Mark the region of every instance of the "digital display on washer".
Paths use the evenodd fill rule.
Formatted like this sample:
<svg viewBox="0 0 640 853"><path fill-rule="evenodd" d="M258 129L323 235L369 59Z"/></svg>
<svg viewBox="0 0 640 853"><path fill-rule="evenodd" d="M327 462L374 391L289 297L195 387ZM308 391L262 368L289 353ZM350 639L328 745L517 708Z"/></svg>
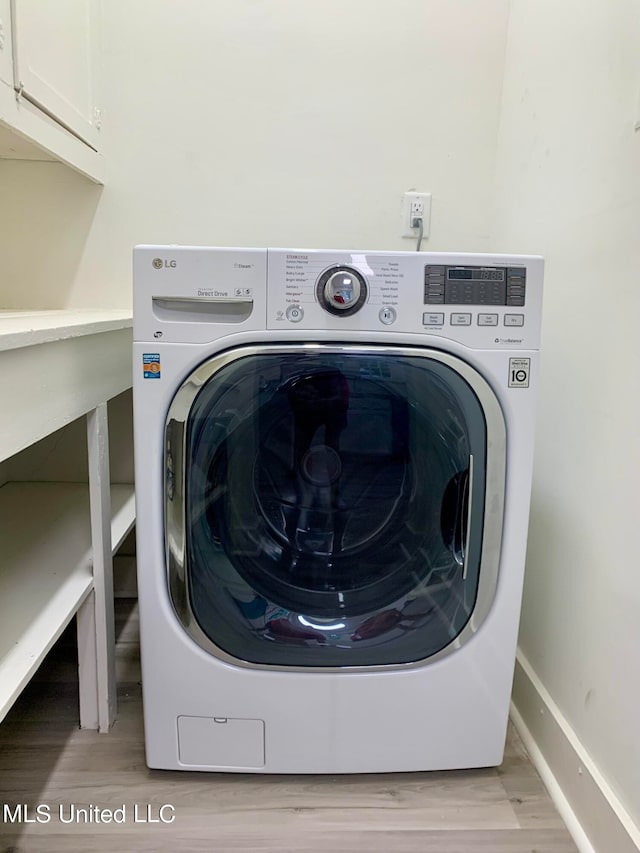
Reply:
<svg viewBox="0 0 640 853"><path fill-rule="evenodd" d="M492 281L502 282L505 278L505 269L467 268L448 268L447 275L449 280L469 280Z"/></svg>
<svg viewBox="0 0 640 853"><path fill-rule="evenodd" d="M424 295L425 304L435 305L439 304L464 305L521 307L525 305L526 286L526 267L454 266L427 264L425 268Z"/></svg>

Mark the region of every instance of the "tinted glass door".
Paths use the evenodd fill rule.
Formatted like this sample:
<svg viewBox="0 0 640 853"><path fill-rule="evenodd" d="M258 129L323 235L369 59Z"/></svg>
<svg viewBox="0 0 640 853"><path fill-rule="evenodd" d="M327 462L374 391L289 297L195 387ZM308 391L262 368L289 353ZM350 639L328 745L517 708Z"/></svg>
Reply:
<svg viewBox="0 0 640 853"><path fill-rule="evenodd" d="M177 395L167 421L167 543L172 597L184 624L197 623L197 634L234 659L263 665L329 667L404 664L428 658L456 641L470 621L481 586L488 523L502 522L487 513L487 492L495 488L496 450L488 460L488 431L493 433L492 446L504 448L504 426L497 402L482 379L463 363L425 350L291 346L240 351L213 359L194 374Z"/></svg>

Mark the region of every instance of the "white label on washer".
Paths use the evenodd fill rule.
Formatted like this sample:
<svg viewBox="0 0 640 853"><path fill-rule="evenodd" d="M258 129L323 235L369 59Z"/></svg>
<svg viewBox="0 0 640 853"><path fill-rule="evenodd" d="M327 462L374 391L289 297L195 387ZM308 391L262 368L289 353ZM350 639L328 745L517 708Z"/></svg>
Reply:
<svg viewBox="0 0 640 853"><path fill-rule="evenodd" d="M529 387L530 362L530 358L509 358L509 370L508 387Z"/></svg>

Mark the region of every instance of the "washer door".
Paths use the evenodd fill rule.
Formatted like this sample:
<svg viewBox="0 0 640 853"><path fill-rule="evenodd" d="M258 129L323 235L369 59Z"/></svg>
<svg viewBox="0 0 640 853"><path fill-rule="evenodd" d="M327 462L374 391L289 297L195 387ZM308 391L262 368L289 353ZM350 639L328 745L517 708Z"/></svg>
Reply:
<svg viewBox="0 0 640 853"><path fill-rule="evenodd" d="M200 645L217 656L252 665L291 667L344 667L412 664L457 648L478 628L489 610L497 581L502 524L506 444L504 420L494 393L476 371L456 357L428 349L315 345L231 349L205 362L185 381L172 402L166 422L166 547L169 589L178 618Z"/></svg>

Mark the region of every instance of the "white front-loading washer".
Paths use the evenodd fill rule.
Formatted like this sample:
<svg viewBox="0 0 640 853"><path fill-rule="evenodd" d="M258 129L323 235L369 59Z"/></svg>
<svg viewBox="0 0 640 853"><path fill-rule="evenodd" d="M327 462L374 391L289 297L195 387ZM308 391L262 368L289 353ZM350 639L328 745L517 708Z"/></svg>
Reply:
<svg viewBox="0 0 640 853"><path fill-rule="evenodd" d="M134 386L138 564L146 754L150 768L286 773L341 773L467 768L500 764L503 754L521 600L532 468L535 389L539 349L543 261L531 256L140 246L134 252Z"/></svg>

